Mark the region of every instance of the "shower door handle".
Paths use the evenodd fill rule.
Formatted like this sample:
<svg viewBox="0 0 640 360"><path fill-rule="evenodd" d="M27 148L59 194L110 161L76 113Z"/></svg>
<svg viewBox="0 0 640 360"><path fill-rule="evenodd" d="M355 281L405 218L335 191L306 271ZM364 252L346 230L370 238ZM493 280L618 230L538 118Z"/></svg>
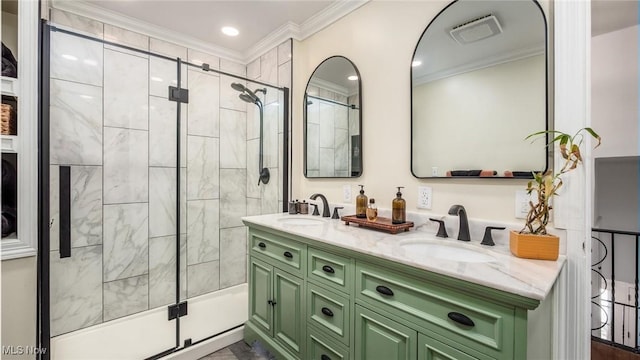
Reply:
<svg viewBox="0 0 640 360"><path fill-rule="evenodd" d="M70 213L71 203L71 189L70 166L60 166L59 169L59 250L60 258L66 258L71 256L71 217Z"/></svg>

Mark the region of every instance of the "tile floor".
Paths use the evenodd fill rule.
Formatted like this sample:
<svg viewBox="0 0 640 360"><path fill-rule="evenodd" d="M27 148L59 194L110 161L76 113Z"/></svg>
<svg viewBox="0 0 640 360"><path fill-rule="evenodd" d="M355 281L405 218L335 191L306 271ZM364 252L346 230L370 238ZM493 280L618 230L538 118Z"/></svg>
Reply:
<svg viewBox="0 0 640 360"><path fill-rule="evenodd" d="M265 350L258 345L253 347L248 346L244 341L240 341L199 359L200 360L272 360L276 359Z"/></svg>

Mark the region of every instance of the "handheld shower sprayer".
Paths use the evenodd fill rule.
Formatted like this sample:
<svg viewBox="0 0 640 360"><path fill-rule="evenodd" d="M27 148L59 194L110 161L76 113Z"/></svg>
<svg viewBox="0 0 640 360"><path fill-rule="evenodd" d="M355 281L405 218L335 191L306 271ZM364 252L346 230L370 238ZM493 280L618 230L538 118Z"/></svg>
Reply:
<svg viewBox="0 0 640 360"><path fill-rule="evenodd" d="M241 92L239 95L240 99L248 103L253 103L259 108L260 124L259 153L259 174L258 187L261 183L266 184L270 181L270 174L269 169L263 166L263 121L264 123L263 105L261 99L255 94L260 92L266 95L268 89L264 88L260 88L253 91L249 90L245 85L238 83L232 83L231 86L234 90Z"/></svg>

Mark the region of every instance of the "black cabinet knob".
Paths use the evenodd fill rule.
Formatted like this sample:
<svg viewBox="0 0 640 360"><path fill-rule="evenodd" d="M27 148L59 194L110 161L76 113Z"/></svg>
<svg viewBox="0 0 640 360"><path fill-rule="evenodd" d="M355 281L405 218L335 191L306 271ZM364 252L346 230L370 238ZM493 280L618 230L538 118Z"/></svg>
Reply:
<svg viewBox="0 0 640 360"><path fill-rule="evenodd" d="M324 354L322 354L320 358L322 360L330 360L332 359L328 356Z"/></svg>
<svg viewBox="0 0 640 360"><path fill-rule="evenodd" d="M468 326L471 327L475 326L475 324L470 318L463 314L455 312L448 312L448 317L453 321L462 325Z"/></svg>
<svg viewBox="0 0 640 360"><path fill-rule="evenodd" d="M323 307L321 310L323 314L327 316L332 317L334 316L334 314L329 308Z"/></svg>
<svg viewBox="0 0 640 360"><path fill-rule="evenodd" d="M262 242L261 242L257 244L259 245L258 246L263 249L266 248L266 244Z"/></svg>
<svg viewBox="0 0 640 360"><path fill-rule="evenodd" d="M287 258L293 258L293 256L290 252L286 251L285 251L283 255Z"/></svg>
<svg viewBox="0 0 640 360"><path fill-rule="evenodd" d="M392 290L385 286L381 285L380 285L376 287L376 291L384 295L391 296L395 295L394 294Z"/></svg>
<svg viewBox="0 0 640 360"><path fill-rule="evenodd" d="M334 269L330 266L328 265L324 265L322 268L323 271L327 273L331 273L331 274L335 273Z"/></svg>

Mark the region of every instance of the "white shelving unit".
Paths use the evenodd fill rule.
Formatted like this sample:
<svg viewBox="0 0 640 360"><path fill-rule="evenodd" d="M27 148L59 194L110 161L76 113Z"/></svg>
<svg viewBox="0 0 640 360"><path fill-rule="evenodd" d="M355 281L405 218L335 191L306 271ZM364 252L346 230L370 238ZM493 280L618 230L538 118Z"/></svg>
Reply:
<svg viewBox="0 0 640 360"><path fill-rule="evenodd" d="M0 254L2 260L36 255L37 243L37 220L38 206L37 202L38 190L37 154L38 86L38 42L39 22L38 9L39 5L37 1L17 1L17 29L11 28L8 33L17 33L17 51L13 54L18 60L18 78L0 77L0 88L2 95L11 96L17 98L17 135L0 135L0 147L3 157L8 156L14 159L17 164L17 174L18 178L17 191L17 232L3 238L0 242ZM16 18L16 14L5 14L5 6L9 3L2 1L3 18ZM5 34L3 30L3 43Z"/></svg>

